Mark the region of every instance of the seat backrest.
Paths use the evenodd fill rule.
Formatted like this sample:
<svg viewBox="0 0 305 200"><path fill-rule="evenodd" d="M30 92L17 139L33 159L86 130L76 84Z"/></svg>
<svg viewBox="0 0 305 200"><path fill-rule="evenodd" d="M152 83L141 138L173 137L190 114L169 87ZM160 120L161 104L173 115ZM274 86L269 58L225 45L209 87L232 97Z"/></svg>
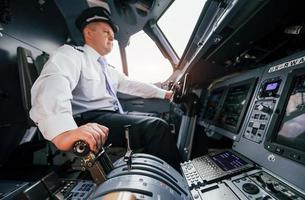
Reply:
<svg viewBox="0 0 305 200"><path fill-rule="evenodd" d="M45 52L44 51L41 55L37 56L34 62L36 68L39 76L39 74L40 74L42 70L44 65L47 61L49 58L49 54L48 54Z"/></svg>
<svg viewBox="0 0 305 200"><path fill-rule="evenodd" d="M42 57L37 61L38 69L36 65L36 62L33 57L31 51L27 49L22 47L17 47L17 58L19 75L21 92L21 96L24 109L26 114L27 119L27 129L22 139L19 144L27 143L32 141L31 145L25 145L25 149L27 148L31 149L27 151L34 152L43 148L47 148L48 155L46 155L48 164L50 164L53 162L53 158L56 154L50 151L49 143L46 143L38 129L33 121L29 118L29 112L31 108L31 89L34 83L38 77L43 66L46 61L45 57L46 55L48 59L48 54L44 53ZM38 141L33 138L38 138Z"/></svg>
<svg viewBox="0 0 305 200"><path fill-rule="evenodd" d="M31 51L22 47L18 47L17 50L17 55L18 67L20 83L22 101L25 112L28 114L31 107L31 88L33 84L38 77L38 73L34 63L34 60Z"/></svg>

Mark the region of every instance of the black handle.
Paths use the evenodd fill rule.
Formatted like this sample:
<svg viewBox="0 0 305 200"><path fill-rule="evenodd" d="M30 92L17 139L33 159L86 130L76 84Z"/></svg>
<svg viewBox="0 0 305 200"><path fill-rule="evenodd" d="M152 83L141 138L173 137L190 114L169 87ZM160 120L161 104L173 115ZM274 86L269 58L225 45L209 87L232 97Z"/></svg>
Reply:
<svg viewBox="0 0 305 200"><path fill-rule="evenodd" d="M89 155L90 149L88 143L84 142L86 141L80 140L78 141L76 141L73 146L73 153L77 156L81 156L79 157L86 156L88 153Z"/></svg>

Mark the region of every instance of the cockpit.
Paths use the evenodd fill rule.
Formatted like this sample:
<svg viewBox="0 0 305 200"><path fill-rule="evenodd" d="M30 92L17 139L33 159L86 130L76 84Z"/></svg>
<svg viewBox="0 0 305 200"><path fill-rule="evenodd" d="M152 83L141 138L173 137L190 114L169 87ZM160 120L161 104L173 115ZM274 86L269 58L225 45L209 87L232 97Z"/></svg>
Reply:
<svg viewBox="0 0 305 200"><path fill-rule="evenodd" d="M276 199L305 199L305 46L305 17L304 2L300 0L287 1L281 0L252 1L238 0L212 0L188 2L181 0L30 0L25 2L20 0L3 0L0 4L0 108L0 199L24 199L28 200L45 199L187 199L191 200L220 199ZM120 29L114 34L113 51L106 57L111 67L132 79L148 83L173 92L171 100L149 98L121 93L116 95L127 114L160 118L168 124L181 158L180 172L158 157L143 152L143 148L133 149L130 143L130 125L121 126L124 146L119 148L108 144L93 153L84 141L77 141L70 151L60 151L49 141L45 139L29 115L31 107L31 89L50 57L59 46L66 44L76 49L84 44L84 38L73 22L84 9L97 6L105 8Z"/></svg>

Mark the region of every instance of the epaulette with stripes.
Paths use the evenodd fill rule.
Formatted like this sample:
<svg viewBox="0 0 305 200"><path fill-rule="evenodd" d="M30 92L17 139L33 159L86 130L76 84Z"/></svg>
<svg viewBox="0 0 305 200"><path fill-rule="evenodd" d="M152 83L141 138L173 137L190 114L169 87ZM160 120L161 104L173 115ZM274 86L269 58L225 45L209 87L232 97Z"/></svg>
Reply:
<svg viewBox="0 0 305 200"><path fill-rule="evenodd" d="M71 45L69 46L71 46L75 49L83 53L84 51L84 50L77 46Z"/></svg>
<svg viewBox="0 0 305 200"><path fill-rule="evenodd" d="M110 67L114 68L116 67L110 64L107 65Z"/></svg>

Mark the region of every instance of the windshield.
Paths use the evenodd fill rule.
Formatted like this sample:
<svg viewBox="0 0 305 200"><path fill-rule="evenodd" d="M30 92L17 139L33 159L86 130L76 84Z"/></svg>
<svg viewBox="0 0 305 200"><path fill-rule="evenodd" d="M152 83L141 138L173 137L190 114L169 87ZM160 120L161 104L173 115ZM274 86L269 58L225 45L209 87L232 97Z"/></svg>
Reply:
<svg viewBox="0 0 305 200"><path fill-rule="evenodd" d="M170 63L162 54L154 42L144 31L141 31L131 37L129 45L126 48L126 54L128 62L128 73L130 78L136 80L148 83L156 83L163 82L173 73L173 69ZM106 56L109 64L113 66L119 71L123 73L122 65L119 48L118 42L114 39L113 45L113 49L111 53Z"/></svg>
<svg viewBox="0 0 305 200"><path fill-rule="evenodd" d="M136 80L144 82L151 83L163 82L173 73L173 69L169 61L166 59L164 57L154 42L144 31L140 31L140 32L134 35L130 39L130 44L127 46L126 51L128 62L129 77Z"/></svg>
<svg viewBox="0 0 305 200"><path fill-rule="evenodd" d="M207 0L192 0L190 4L188 1L182 0L175 0L165 13L162 16L158 21L158 25L169 41L179 57L181 57L188 42L196 24L204 5Z"/></svg>

